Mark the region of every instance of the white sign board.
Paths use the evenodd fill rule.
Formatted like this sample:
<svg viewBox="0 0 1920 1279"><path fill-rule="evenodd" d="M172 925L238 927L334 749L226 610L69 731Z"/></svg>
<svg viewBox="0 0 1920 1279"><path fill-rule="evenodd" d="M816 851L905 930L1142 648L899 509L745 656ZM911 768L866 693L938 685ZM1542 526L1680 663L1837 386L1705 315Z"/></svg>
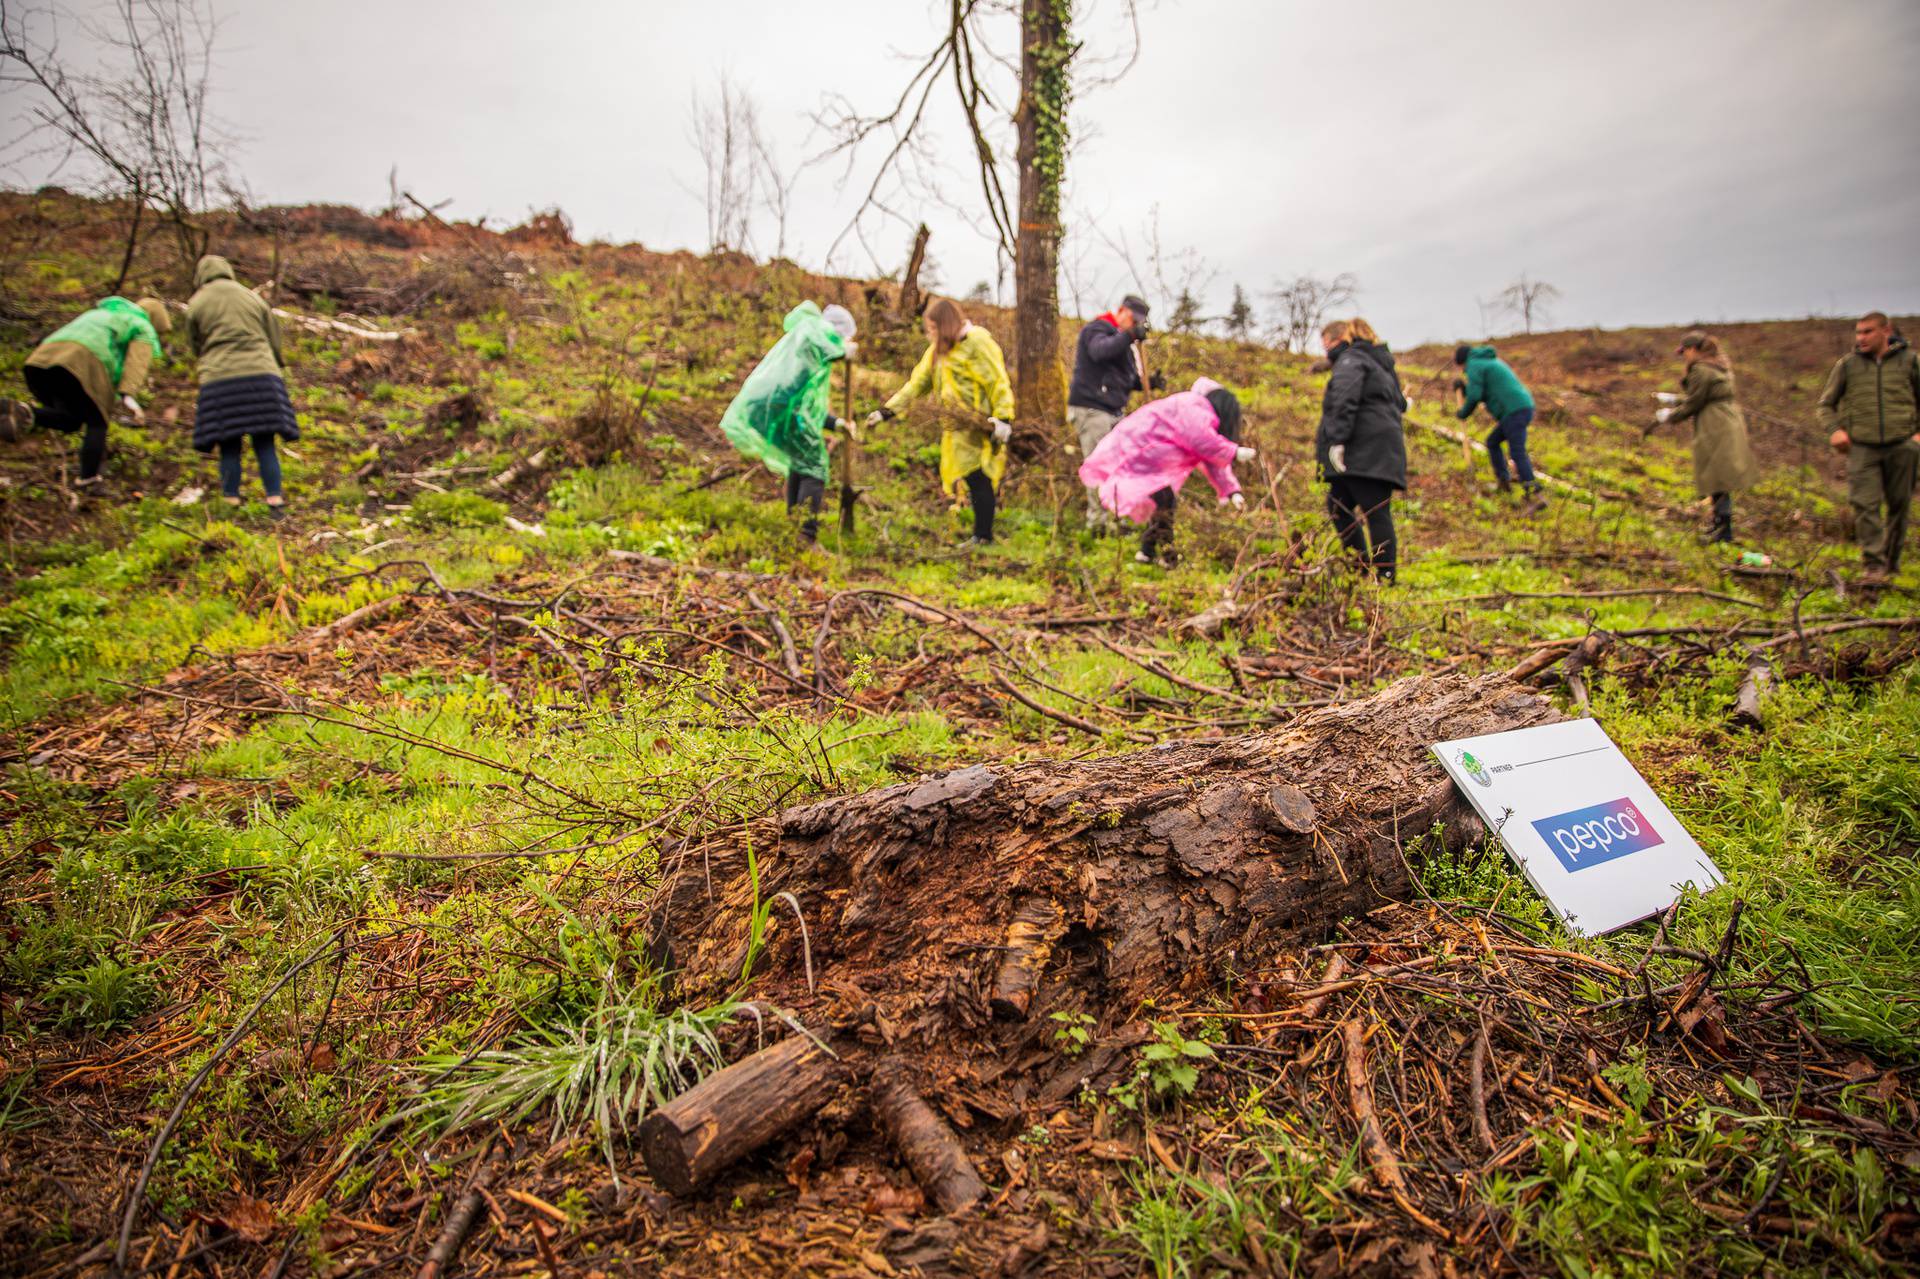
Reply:
<svg viewBox="0 0 1920 1279"><path fill-rule="evenodd" d="M1573 933L1590 936L1608 932L1665 910L1688 884L1703 893L1725 882L1721 873L1594 719L1575 720L1442 743L1432 747L1450 776L1491 830L1497 831L1510 856Z"/></svg>

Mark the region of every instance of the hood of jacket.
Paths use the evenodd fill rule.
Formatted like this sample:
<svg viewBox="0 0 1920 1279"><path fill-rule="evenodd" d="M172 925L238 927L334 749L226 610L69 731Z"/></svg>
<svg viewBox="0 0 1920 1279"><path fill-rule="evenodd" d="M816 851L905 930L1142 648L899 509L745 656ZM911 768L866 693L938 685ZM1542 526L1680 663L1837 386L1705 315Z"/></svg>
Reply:
<svg viewBox="0 0 1920 1279"><path fill-rule="evenodd" d="M216 255L206 255L199 260L195 272L195 287L202 287L213 281L222 279L233 280L235 276L230 263L223 257Z"/></svg>
<svg viewBox="0 0 1920 1279"><path fill-rule="evenodd" d="M1472 347L1468 351L1468 361L1498 358L1495 346L1490 343Z"/></svg>
<svg viewBox="0 0 1920 1279"><path fill-rule="evenodd" d="M1353 339L1351 344L1353 349L1365 355L1389 373L1396 373L1395 360L1387 344L1370 342L1363 339Z"/></svg>

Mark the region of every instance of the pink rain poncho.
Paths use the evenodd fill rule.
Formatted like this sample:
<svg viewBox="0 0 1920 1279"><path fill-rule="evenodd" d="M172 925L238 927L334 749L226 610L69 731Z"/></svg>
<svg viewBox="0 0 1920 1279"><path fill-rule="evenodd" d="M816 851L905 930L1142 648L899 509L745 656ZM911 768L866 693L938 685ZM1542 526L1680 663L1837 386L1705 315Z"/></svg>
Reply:
<svg viewBox="0 0 1920 1279"><path fill-rule="evenodd" d="M1241 491L1231 469L1238 446L1218 432L1218 415L1204 395L1219 385L1204 377L1194 383L1193 389L1150 402L1117 423L1078 469L1081 483L1096 490L1104 507L1137 523L1146 523L1155 511L1152 494L1165 487L1178 491L1194 469L1202 469L1222 501Z"/></svg>

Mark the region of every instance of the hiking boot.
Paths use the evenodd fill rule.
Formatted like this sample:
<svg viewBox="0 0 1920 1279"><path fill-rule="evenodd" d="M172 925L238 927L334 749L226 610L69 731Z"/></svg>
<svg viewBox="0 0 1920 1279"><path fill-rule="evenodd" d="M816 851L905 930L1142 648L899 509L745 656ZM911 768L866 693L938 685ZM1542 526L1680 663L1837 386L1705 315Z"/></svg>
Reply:
<svg viewBox="0 0 1920 1279"><path fill-rule="evenodd" d="M1511 495L1513 488L1512 481L1508 473L1502 472L1495 472L1496 495L1504 496Z"/></svg>

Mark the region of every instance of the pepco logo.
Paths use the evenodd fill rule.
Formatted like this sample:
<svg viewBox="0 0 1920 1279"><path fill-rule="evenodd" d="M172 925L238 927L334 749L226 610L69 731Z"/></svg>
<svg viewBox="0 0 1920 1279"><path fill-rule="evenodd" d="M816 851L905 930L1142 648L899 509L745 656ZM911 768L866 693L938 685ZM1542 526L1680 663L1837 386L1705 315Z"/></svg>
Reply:
<svg viewBox="0 0 1920 1279"><path fill-rule="evenodd" d="M1665 841L1631 800L1623 798L1532 822L1567 872L1577 872L1616 858L1660 845Z"/></svg>

